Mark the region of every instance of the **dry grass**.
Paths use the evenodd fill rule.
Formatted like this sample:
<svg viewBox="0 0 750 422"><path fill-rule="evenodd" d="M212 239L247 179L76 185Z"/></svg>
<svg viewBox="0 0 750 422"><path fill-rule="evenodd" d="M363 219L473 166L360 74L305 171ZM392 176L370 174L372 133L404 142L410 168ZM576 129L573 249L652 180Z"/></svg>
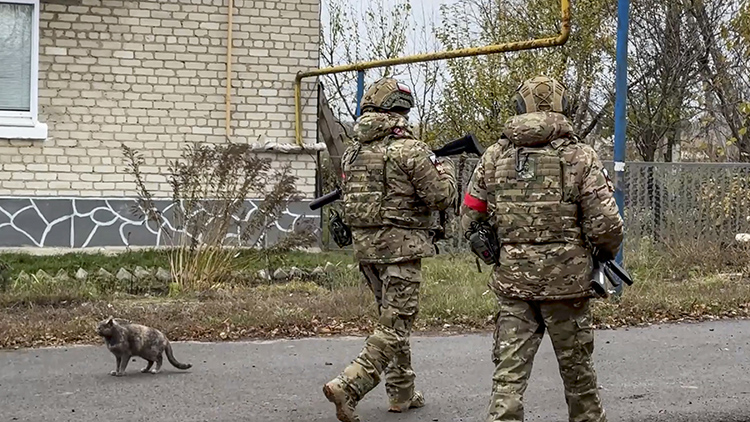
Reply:
<svg viewBox="0 0 750 422"><path fill-rule="evenodd" d="M28 289L26 301L13 300L13 291L3 298L6 307L0 310L0 348L98 342L92 330L96 321L111 315L158 327L175 340L231 340L251 338L298 337L341 334L365 334L371 327L376 315L371 292L362 285L356 269L346 267L353 260L341 255L337 272L318 282L295 281L287 284L229 287L175 298L138 296L119 293L85 296L69 291L65 294L76 298L67 302L50 300L66 290L59 286L59 291L50 292L45 301L34 295L43 291ZM643 248L644 256L630 255L635 282L618 301L596 301L594 308L595 323L602 328L683 320L745 317L750 316L750 281L747 270L741 276L736 266L725 273L696 271L690 263L667 271L666 259L657 258L654 251ZM483 266L483 273L477 273L475 261L467 256L442 255L424 262L424 282L421 292L417 329L422 331L488 329L495 310L495 296L487 291L488 268ZM314 258L298 255L298 261L317 262ZM688 275L676 279L677 271ZM331 254L326 259L335 260Z"/></svg>
<svg viewBox="0 0 750 422"><path fill-rule="evenodd" d="M86 343L99 341L94 334L95 322L110 315L163 329L173 340L220 340L252 337L301 336L356 331L361 326L366 326L374 311L367 291L362 288L351 287L329 291L312 283L293 282L285 285L214 292L210 297L186 299L149 298L145 299L125 298L79 303L68 306L41 306L4 308L0 313L0 347L20 347L70 343Z"/></svg>
<svg viewBox="0 0 750 422"><path fill-rule="evenodd" d="M627 289L621 300L616 302L597 302L595 308L595 322L602 327L614 327L626 325L636 325L675 321L746 317L750 316L750 278L731 275L714 275L706 277L699 277L679 282L672 282L657 279L645 280Z"/></svg>

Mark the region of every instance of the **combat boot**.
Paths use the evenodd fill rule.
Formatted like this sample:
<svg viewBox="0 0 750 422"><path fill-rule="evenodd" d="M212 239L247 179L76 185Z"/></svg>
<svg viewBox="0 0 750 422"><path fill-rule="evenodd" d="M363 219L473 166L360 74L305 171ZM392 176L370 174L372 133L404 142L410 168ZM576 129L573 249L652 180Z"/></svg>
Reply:
<svg viewBox="0 0 750 422"><path fill-rule="evenodd" d="M391 403L389 410L389 412L400 413L404 412L410 409L423 407L425 405L425 401L424 397L422 393L417 390L413 395L411 399L406 402L400 403Z"/></svg>
<svg viewBox="0 0 750 422"><path fill-rule="evenodd" d="M360 422L359 418L355 413L355 409L357 404L357 400L349 390L344 382L340 378L336 378L329 382L323 387L323 391L327 399L336 406L336 415L339 421L344 422Z"/></svg>

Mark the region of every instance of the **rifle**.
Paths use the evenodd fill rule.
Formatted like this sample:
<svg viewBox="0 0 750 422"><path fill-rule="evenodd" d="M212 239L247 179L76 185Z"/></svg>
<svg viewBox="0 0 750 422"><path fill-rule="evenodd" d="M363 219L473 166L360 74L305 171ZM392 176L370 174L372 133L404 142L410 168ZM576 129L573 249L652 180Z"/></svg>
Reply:
<svg viewBox="0 0 750 422"><path fill-rule="evenodd" d="M442 157L454 155L458 155L464 152L480 156L484 154L484 149L479 143L474 135L470 133L461 138L449 142L442 147L431 151L438 157ZM313 200L310 204L310 209L314 211L337 200L341 199L342 195L342 189L338 188L333 191Z"/></svg>
<svg viewBox="0 0 750 422"><path fill-rule="evenodd" d="M623 282L629 286L633 285L633 280L627 271L614 260L598 260L595 256L593 279L593 289L601 298L609 298Z"/></svg>

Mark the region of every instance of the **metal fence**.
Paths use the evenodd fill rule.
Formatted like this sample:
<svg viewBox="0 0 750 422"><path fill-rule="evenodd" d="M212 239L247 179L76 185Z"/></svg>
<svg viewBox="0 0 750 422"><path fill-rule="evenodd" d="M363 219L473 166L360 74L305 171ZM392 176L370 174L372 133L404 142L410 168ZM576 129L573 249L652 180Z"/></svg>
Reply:
<svg viewBox="0 0 750 422"><path fill-rule="evenodd" d="M672 242L689 238L694 241L727 243L734 240L736 233L750 233L750 164L736 163L671 163L627 162L622 186L625 194L624 214L626 242L639 241L645 238L658 242ZM472 158L459 165L459 180L464 194L477 160ZM605 168L614 175L613 162L604 162Z"/></svg>
<svg viewBox="0 0 750 422"><path fill-rule="evenodd" d="M658 242L672 242L684 239L691 239L703 242L716 242L727 243L733 241L737 233L750 231L750 165L743 164L693 163L639 163L627 163L624 181L626 235L632 239L650 238ZM611 171L612 165L607 163Z"/></svg>
<svg viewBox="0 0 750 422"><path fill-rule="evenodd" d="M635 246L644 239L658 243L673 243L683 241L726 244L733 241L737 233L750 233L750 164L730 163L663 163L627 162L623 183L625 195L625 210L624 214L626 247ZM451 239L439 243L442 251L453 251L468 250L466 243L458 227L458 219L451 213L447 230ZM456 162L462 198L477 162L477 158L462 158ZM605 162L605 167L614 175L613 162ZM331 240L332 247L337 248Z"/></svg>

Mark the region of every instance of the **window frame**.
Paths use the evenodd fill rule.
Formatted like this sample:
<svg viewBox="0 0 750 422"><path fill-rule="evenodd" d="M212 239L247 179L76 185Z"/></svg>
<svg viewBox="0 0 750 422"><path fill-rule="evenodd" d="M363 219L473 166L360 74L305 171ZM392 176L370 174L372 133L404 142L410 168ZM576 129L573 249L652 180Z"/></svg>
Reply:
<svg viewBox="0 0 750 422"><path fill-rule="evenodd" d="M41 9L40 0L0 0L0 4L18 4L31 5L33 10L32 15L31 53L30 98L30 111L8 111L0 110L0 138L43 139L47 138L47 125L38 121L39 97L39 64L40 42L40 19Z"/></svg>

